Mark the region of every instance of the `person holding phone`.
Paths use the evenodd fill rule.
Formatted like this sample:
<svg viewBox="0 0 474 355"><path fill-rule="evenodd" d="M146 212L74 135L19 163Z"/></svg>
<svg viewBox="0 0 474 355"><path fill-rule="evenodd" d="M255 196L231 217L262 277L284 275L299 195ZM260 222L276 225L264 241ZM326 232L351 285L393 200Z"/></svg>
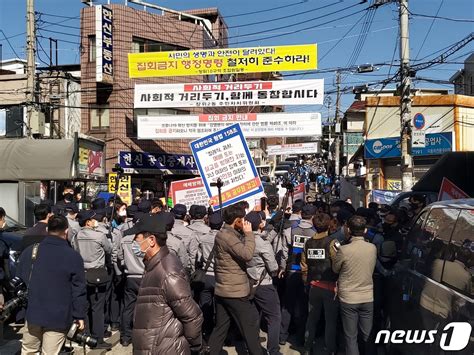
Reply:
<svg viewBox="0 0 474 355"><path fill-rule="evenodd" d="M241 202L227 207L223 211L223 219L225 223L221 231L217 233L215 240L215 276L216 280L215 291L216 313L216 324L209 341L210 355L218 355L223 347L230 325L230 316L234 319L246 343L249 354L254 355L263 353L259 340L259 317L257 309L250 301L250 288L249 281L246 271L246 263L252 260L255 249L255 238L250 222L244 220L245 214L245 208Z"/></svg>

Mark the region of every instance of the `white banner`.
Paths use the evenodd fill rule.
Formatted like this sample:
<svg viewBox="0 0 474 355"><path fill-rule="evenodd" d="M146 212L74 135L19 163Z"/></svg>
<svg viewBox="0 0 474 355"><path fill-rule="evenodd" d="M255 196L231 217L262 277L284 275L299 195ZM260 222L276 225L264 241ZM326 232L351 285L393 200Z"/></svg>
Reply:
<svg viewBox="0 0 474 355"><path fill-rule="evenodd" d="M206 206L208 205L209 199L208 195L201 178L199 177L196 178L171 182L171 193L174 205L179 204L185 204L188 210L194 204Z"/></svg>
<svg viewBox="0 0 474 355"><path fill-rule="evenodd" d="M220 107L243 106L308 105L323 104L324 90L324 79L312 79L310 80L290 80L268 81L238 82L206 83L172 84L135 84L134 108L163 108L186 107Z"/></svg>
<svg viewBox="0 0 474 355"><path fill-rule="evenodd" d="M212 134L218 131L238 122L246 138L283 137L305 137L321 136L321 115L318 113L269 113L261 114L249 113L247 114L214 114L192 115L156 116L137 116L137 133L138 139L195 139L208 134Z"/></svg>
<svg viewBox="0 0 474 355"><path fill-rule="evenodd" d="M315 154L319 152L319 142L310 142L308 143L285 144L283 145L271 145L267 146L267 155L281 155L304 154Z"/></svg>

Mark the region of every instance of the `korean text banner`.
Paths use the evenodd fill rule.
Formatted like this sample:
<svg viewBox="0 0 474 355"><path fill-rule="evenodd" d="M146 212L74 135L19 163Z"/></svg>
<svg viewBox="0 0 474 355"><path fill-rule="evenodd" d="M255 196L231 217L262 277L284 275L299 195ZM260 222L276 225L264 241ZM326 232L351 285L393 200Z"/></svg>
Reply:
<svg viewBox="0 0 474 355"><path fill-rule="evenodd" d="M197 174L197 167L193 156L189 154L171 154L161 153L139 152L135 152L119 151L119 163L126 173L156 173L159 171L163 171L168 170L183 173Z"/></svg>
<svg viewBox="0 0 474 355"><path fill-rule="evenodd" d="M173 84L135 84L134 103L134 108L211 107L254 106L293 105L312 105L323 104L324 92L324 79L309 79L304 80L259 81L239 82L205 83Z"/></svg>
<svg viewBox="0 0 474 355"><path fill-rule="evenodd" d="M214 210L219 209L218 191L216 187L211 187L210 184L217 181L220 177L223 183L222 192L222 198L223 208L239 201L260 195L263 191L262 185L254 163L250 154L246 141L239 124L234 124L215 133L198 139L190 143L190 146L197 163L205 188L210 199Z"/></svg>
<svg viewBox="0 0 474 355"><path fill-rule="evenodd" d="M117 189L117 194L123 202L127 204L127 205L131 205L132 201L132 197L131 176L129 175L122 175L118 184ZM108 176L108 192L114 194L117 182L117 173L110 173Z"/></svg>
<svg viewBox="0 0 474 355"><path fill-rule="evenodd" d="M192 115L156 116L137 116L137 135L138 139L194 139L209 134L213 134L220 130L239 122L242 130L246 138L281 137L286 137L321 136L321 117L319 113L266 113L262 114L248 113L246 114L214 114Z"/></svg>
<svg viewBox="0 0 474 355"><path fill-rule="evenodd" d="M203 49L186 51L154 52L140 53L129 53L128 57L130 78L177 76L206 75L241 73L252 73L286 71L312 70L317 69L317 44L308 44L306 45L281 46L242 48Z"/></svg>
<svg viewBox="0 0 474 355"><path fill-rule="evenodd" d="M178 204L182 204L186 205L188 211L190 207L195 204L204 206L208 206L209 199L208 195L201 178L199 177L196 178L171 182L171 193L174 205Z"/></svg>
<svg viewBox="0 0 474 355"><path fill-rule="evenodd" d="M309 142L307 143L284 144L282 145L271 145L267 146L267 155L281 155L304 154L315 154L319 152L319 142Z"/></svg>

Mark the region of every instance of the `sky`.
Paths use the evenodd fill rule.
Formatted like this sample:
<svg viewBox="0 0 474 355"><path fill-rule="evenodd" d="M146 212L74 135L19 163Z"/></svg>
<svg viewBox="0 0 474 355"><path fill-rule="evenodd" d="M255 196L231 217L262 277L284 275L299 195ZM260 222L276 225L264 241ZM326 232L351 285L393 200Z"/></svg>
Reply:
<svg viewBox="0 0 474 355"><path fill-rule="evenodd" d="M375 89L381 89L380 81L394 75L399 65L398 38L398 5L394 3L382 5L373 11L373 18L364 10L376 0L360 4L361 0L259 0L181 0L167 1L147 0L152 3L177 10L212 7L218 7L229 28L230 47L245 47L318 43L318 70L307 73L287 73L285 79L300 79L321 78L325 79L325 90L332 99L329 116L334 116L334 106L335 72L337 68L346 68L350 65L379 64L375 72L361 74L349 71L343 73L341 87L347 91L342 97L341 110L345 111L355 99L350 88L368 83ZM409 9L412 14L410 21L410 54L412 63L422 63L434 58L440 50L462 39L474 31L474 0L409 0ZM59 40L59 64L70 64L79 62L79 21L80 9L85 5L79 0L35 0L35 11L39 12L38 33L45 38L39 40L39 64L49 63L49 36ZM3 59L17 57L25 58L26 0L0 0L0 38ZM463 67L463 62L474 49L473 41L449 58L449 62L417 73L419 79L412 84L417 88L437 88L453 90L453 86L445 83L433 83L432 80L447 81L455 72ZM287 111L309 112L321 112L324 120L328 115L328 108L320 105L287 107ZM124 4L125 0L110 2ZM386 88L395 87L391 82Z"/></svg>

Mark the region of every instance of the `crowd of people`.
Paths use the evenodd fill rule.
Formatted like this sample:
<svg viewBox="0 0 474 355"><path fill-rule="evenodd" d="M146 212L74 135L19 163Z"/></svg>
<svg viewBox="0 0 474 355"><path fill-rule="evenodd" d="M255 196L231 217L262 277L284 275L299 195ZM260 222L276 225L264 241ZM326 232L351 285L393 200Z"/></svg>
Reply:
<svg viewBox="0 0 474 355"><path fill-rule="evenodd" d="M31 354L40 351L46 354L58 354L72 324L76 324L79 330L98 340L97 348L110 350L112 346L107 340L115 330L120 332L120 342L124 347L133 346L133 354L181 354L200 353L219 354L225 344L242 338L249 354L281 354L280 348L290 337L304 354L312 354L320 327L324 328L324 341L316 346L335 354L345 342L345 354L358 354L361 347L368 353L373 353L371 337L376 329L382 329L386 316L382 294L384 281L393 275L395 265L407 243L403 230L425 205L422 196L413 196L409 212L371 203L367 208L354 209L347 201L333 201L329 204L320 200L311 203L296 199L288 210L276 196L269 196L264 210L258 207L251 211L245 200L216 212L206 206L193 205L189 209L178 203L169 212L160 199L142 199L129 206L116 198L109 201L99 198L92 201L90 209L79 211L70 190L65 189L62 199L55 205L44 203L35 207L36 224L25 232L17 274L27 285L28 291L22 354ZM260 328L267 332L266 345L262 347Z"/></svg>

